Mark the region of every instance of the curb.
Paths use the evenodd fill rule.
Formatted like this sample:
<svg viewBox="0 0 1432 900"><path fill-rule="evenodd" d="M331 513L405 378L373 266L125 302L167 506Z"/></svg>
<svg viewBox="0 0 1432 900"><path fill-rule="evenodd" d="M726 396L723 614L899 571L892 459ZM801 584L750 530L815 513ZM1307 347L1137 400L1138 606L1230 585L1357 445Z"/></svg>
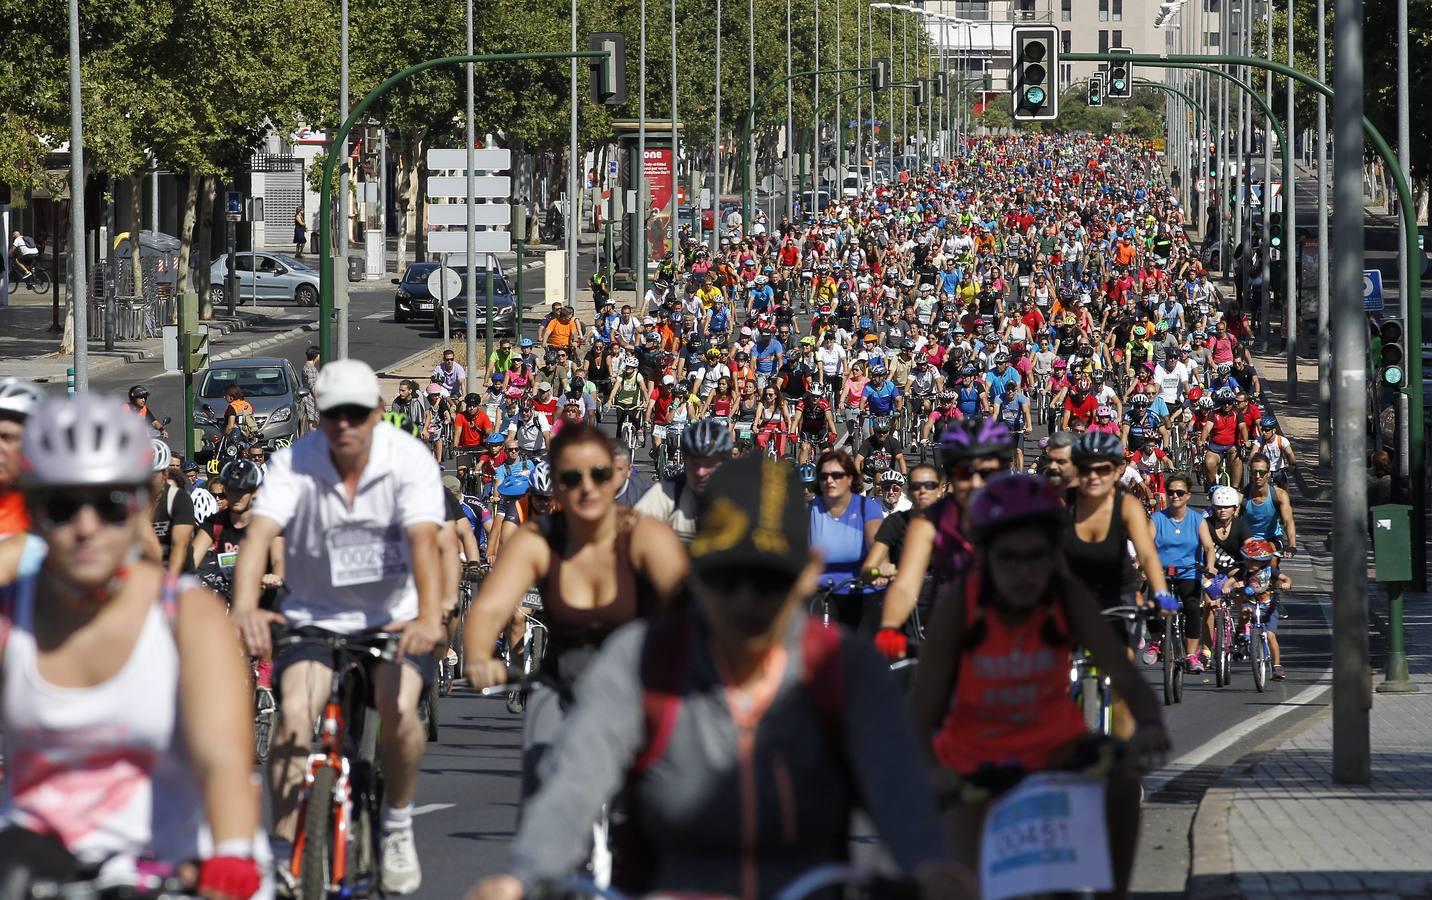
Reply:
<svg viewBox="0 0 1432 900"><path fill-rule="evenodd" d="M385 367L376 373L380 377L399 377L390 373L403 369L447 343L443 339L438 339L423 348Z"/></svg>
<svg viewBox="0 0 1432 900"><path fill-rule="evenodd" d="M1224 769L1217 782L1207 790L1199 804L1190 829L1191 850L1189 875L1186 888L1187 896L1217 900L1224 898L1241 900L1246 895L1233 864L1233 847L1229 824L1237 790L1248 784L1248 777L1267 755L1289 740L1310 728L1323 717L1331 715L1331 709L1325 709L1307 717L1268 739Z"/></svg>
<svg viewBox="0 0 1432 900"><path fill-rule="evenodd" d="M120 363L134 363L162 359L163 351L162 346L154 349L144 348L127 349L112 351L91 351L92 357L100 353L105 354L99 358L105 361L100 363L96 359L91 365L91 372L96 368L105 368ZM223 317L199 323L208 326L211 332L216 330L222 335L249 330L250 320L240 317L231 318ZM300 328L285 334L288 338L304 329ZM229 352L213 358L220 359L229 358Z"/></svg>
<svg viewBox="0 0 1432 900"><path fill-rule="evenodd" d="M317 323L311 322L240 346L210 357L210 361L222 361L248 355L259 349L289 340L306 332L318 331Z"/></svg>

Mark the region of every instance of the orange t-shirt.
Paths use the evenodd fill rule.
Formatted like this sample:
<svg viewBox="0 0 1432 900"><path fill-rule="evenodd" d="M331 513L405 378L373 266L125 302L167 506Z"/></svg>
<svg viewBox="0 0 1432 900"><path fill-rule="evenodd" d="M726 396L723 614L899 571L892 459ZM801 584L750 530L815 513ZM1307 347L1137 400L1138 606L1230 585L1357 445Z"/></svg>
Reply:
<svg viewBox="0 0 1432 900"><path fill-rule="evenodd" d="M1069 678L1073 648L1047 645L1041 633L1046 617L1052 615L1063 625L1062 610L1043 608L1021 624L1008 627L993 610L983 613L986 631L979 644L961 654L953 703L931 745L938 764L968 776L985 763L999 764L1016 763L1031 772L1044 769L1055 752L1087 732L1081 713L1069 696ZM971 574L965 580L966 628L978 620L979 575Z"/></svg>
<svg viewBox="0 0 1432 900"><path fill-rule="evenodd" d="M19 490L11 490L0 494L0 536L6 536L26 532L30 529L31 521L25 503L24 496Z"/></svg>
<svg viewBox="0 0 1432 900"><path fill-rule="evenodd" d="M547 336L547 344L554 348L568 348L571 344L572 340L577 328L576 320L572 319L565 323L555 317L548 325Z"/></svg>

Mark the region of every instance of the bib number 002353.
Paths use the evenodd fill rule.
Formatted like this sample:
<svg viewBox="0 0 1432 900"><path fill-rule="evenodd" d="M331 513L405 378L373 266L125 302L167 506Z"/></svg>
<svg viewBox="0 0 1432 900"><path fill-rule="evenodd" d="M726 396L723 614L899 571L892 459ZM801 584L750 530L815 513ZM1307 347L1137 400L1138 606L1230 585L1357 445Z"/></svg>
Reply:
<svg viewBox="0 0 1432 900"><path fill-rule="evenodd" d="M1048 893L1110 890L1113 882L1105 819L1105 783L1065 773L1042 773L1032 775L990 807L984 825L980 864L981 896L987 900Z"/></svg>

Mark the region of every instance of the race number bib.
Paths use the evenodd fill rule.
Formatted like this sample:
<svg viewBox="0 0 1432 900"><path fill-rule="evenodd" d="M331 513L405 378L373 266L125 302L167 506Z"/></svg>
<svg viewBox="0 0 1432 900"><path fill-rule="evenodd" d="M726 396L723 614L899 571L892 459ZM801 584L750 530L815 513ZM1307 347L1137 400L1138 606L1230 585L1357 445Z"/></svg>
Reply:
<svg viewBox="0 0 1432 900"><path fill-rule="evenodd" d="M395 525L386 527L368 526L350 526L330 531L326 538L333 587L341 587L365 584L406 575L410 568L403 531Z"/></svg>
<svg viewBox="0 0 1432 900"><path fill-rule="evenodd" d="M1105 822L1105 787L1103 781L1093 781L1068 773L1041 773L1032 775L990 807L985 821L980 863L981 897L991 900L1034 894L1111 890L1114 885Z"/></svg>

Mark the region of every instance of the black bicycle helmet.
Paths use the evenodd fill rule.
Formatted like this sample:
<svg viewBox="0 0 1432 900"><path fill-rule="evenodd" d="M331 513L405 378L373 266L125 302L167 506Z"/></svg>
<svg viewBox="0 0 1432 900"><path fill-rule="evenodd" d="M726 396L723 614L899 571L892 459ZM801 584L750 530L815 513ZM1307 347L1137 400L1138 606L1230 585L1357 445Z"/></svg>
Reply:
<svg viewBox="0 0 1432 900"><path fill-rule="evenodd" d="M1123 443L1118 436L1109 433L1089 431L1080 436L1073 446L1071 453L1071 460L1075 465L1104 460L1119 463L1125 462Z"/></svg>
<svg viewBox="0 0 1432 900"><path fill-rule="evenodd" d="M722 457L729 456L733 449L733 440L730 430L724 423L708 418L691 423L682 433L681 444L683 452L689 456L714 457Z"/></svg>
<svg viewBox="0 0 1432 900"><path fill-rule="evenodd" d="M263 470L252 461L244 458L237 458L225 463L220 472L220 481L228 491L251 492L255 491L262 485L264 477Z"/></svg>

